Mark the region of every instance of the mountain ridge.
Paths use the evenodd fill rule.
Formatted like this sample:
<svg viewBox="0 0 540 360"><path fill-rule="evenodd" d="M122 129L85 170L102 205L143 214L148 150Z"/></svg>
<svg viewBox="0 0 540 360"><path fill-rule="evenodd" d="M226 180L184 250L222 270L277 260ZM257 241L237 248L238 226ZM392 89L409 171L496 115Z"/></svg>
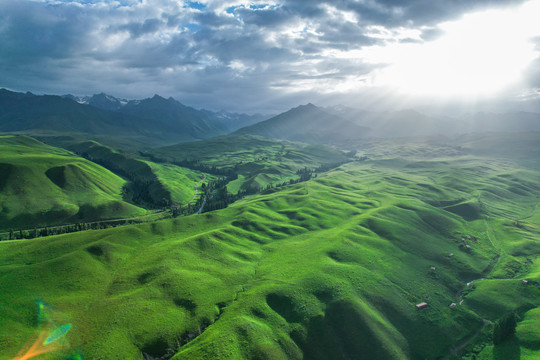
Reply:
<svg viewBox="0 0 540 360"><path fill-rule="evenodd" d="M364 137L369 132L369 128L357 125L336 115L331 114L318 107L311 103L296 107L262 122L239 129L233 134L245 134L258 135L269 138L277 138L287 140L311 143L335 143Z"/></svg>
<svg viewBox="0 0 540 360"><path fill-rule="evenodd" d="M46 133L70 133L109 137L136 138L141 142L174 143L204 139L209 137L227 134L245 125L261 120L261 115L234 114L222 112L216 113L206 110L199 110L182 104L172 98L166 99L158 95L148 99L127 101L102 93L87 97L78 97L71 95L35 95L31 93L20 93L0 88L0 131L5 132Z"/></svg>

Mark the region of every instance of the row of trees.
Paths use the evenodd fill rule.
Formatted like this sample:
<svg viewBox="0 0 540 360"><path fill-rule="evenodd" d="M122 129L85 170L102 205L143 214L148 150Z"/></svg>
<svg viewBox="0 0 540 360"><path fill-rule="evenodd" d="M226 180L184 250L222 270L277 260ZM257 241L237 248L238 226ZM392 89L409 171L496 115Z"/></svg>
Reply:
<svg viewBox="0 0 540 360"><path fill-rule="evenodd" d="M305 167L296 171L299 178L295 179L291 179L275 185L269 184L265 187L249 187L239 190L237 194L232 194L228 192L226 187L229 182L238 178L238 174L235 172L226 177L220 179L209 183L205 193L201 197L198 202L196 207L198 210L204 201L204 207L203 212L206 212L221 209L226 207L230 204L247 195L259 193L268 193L277 188L298 183L307 181L317 176L317 173L327 171L343 164L344 163L323 164L317 168L312 169Z"/></svg>
<svg viewBox="0 0 540 360"><path fill-rule="evenodd" d="M69 225L53 226L40 228L36 228L28 230L15 230L11 229L4 238L0 237L0 240L13 240L30 239L55 235L70 233L87 230L93 230L104 229L124 225L139 223L141 222L134 219L128 220L113 220L94 222L73 224Z"/></svg>
<svg viewBox="0 0 540 360"><path fill-rule="evenodd" d="M515 312L512 312L505 315L501 318L495 322L493 329L493 344L496 345L500 344L510 337L515 334L515 330L517 325L517 316Z"/></svg>
<svg viewBox="0 0 540 360"><path fill-rule="evenodd" d="M195 203L184 205L172 202L171 198L164 196L158 199L154 193L160 189L152 189L155 185L153 180L124 172L110 163L93 158L87 154L82 154L87 158L102 165L112 171L131 177L132 181L125 185L123 192L124 197L136 204L142 204L148 207L158 208L168 211L171 217L185 216L197 213L200 209L205 212L226 208L230 204L247 195L270 192L277 188L306 181L317 176L318 172L327 171L342 164L340 163L322 165L313 169L305 167L296 172L299 178L286 181L275 185L269 184L265 187L249 187L239 190L237 194L228 193L227 186L228 182L238 179L238 172L236 171L241 164L236 164L235 168L220 169L210 168L196 160L176 163L176 165L202 169L215 174L222 173L221 177L206 184L202 184L200 188L201 195ZM101 229L142 222L142 220L111 220L41 228L39 229L10 231L7 240L28 239L74 232L92 229Z"/></svg>

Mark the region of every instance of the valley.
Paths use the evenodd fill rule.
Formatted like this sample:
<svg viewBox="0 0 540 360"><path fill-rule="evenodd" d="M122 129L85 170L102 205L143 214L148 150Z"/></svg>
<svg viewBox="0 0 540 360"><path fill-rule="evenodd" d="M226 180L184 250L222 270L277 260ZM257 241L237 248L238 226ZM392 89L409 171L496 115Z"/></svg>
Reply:
<svg viewBox="0 0 540 360"><path fill-rule="evenodd" d="M35 304L38 299L61 312L73 326L64 340L63 356L96 359L191 359L229 358L306 359L512 359L518 352L523 360L538 357L537 310L540 305L540 280L538 210L540 175L537 167L538 133L503 135L465 135L448 139L424 138L393 140L345 140L347 150L237 134L136 152L118 151L102 144L52 137L39 137L57 148L24 136L3 136L5 166L27 166L37 177L63 165L65 177L49 179L69 197L69 189L77 189L76 202L92 187L71 182L92 177L71 175L74 166L111 175L108 196L132 211L113 215L120 219L144 215L168 194L167 202L190 205L204 183L207 201L227 199L214 210L206 208L202 214L192 215L200 207L164 219L37 238L0 242L0 305L5 315L0 320L0 356L10 360L35 333ZM520 319L514 337L495 347L490 340L493 325L502 315L514 311ZM2 180L4 204L29 204L18 208L26 220L36 206L13 189L12 175ZM139 201L121 194L122 184L139 179L148 188ZM15 228L20 224L15 216L2 221ZM33 150L50 160L34 163ZM42 358L57 358L62 352L54 351ZM101 220L112 216L98 211ZM44 217L41 224L55 224Z"/></svg>
<svg viewBox="0 0 540 360"><path fill-rule="evenodd" d="M316 0L0 0L0 360L540 360L540 21L540 0L461 1Z"/></svg>
<svg viewBox="0 0 540 360"><path fill-rule="evenodd" d="M540 174L518 150L503 159L470 154L476 149L456 150L454 145L436 147L425 142L394 144L394 149L382 142L358 146L358 151L369 155L367 160L358 161L319 147L289 148L296 145L256 139L229 142L240 146L222 150L216 143L193 143L156 151L153 156L179 162L198 159L199 166L238 170L242 184L227 187L242 188L262 177L281 181L294 176L294 169L320 166L320 159L343 162L306 181L284 185L262 194L249 192L224 209L205 213L107 229L85 231L30 240L0 242L2 308L10 310L1 321L3 354L14 354L34 332L33 311L37 297L70 317L73 327L67 338L71 347L90 359L158 358L189 359L201 358L417 359L469 354L489 360L500 347L489 345L489 325L507 311L516 311L530 323L540 302L536 208L540 194ZM191 176L173 165L150 164L169 189L194 188L201 175ZM505 351L520 351L522 358L535 358L537 340L531 327L519 323L516 344ZM423 301L428 304L426 310L414 308ZM261 189L274 182L256 182ZM189 193L176 198L185 202ZM184 186L183 178L189 178L190 186ZM522 285L522 279L528 279L532 285Z"/></svg>

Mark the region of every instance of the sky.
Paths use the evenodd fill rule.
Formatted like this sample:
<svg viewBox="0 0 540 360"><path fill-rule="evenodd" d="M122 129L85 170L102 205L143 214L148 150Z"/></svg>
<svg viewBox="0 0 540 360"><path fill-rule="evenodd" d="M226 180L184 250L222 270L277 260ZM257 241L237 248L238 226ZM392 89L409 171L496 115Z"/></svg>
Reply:
<svg viewBox="0 0 540 360"><path fill-rule="evenodd" d="M515 110L540 111L540 20L540 0L521 1L459 0L264 0L260 1L232 0L2 0L0 4L0 87L39 94L61 94L88 95L104 92L120 98L141 99L158 94L198 108L254 113L277 113L308 102L323 106L342 105L371 110L413 108L429 111Z"/></svg>

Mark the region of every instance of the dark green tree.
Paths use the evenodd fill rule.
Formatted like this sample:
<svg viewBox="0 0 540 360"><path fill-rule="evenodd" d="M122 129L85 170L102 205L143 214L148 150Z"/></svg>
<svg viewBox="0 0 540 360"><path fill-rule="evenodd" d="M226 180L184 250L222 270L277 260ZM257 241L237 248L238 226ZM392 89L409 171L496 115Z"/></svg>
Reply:
<svg viewBox="0 0 540 360"><path fill-rule="evenodd" d="M503 342L510 337L515 333L515 329L517 325L517 318L516 313L512 312L505 315L494 323L493 334L493 342L495 346Z"/></svg>

